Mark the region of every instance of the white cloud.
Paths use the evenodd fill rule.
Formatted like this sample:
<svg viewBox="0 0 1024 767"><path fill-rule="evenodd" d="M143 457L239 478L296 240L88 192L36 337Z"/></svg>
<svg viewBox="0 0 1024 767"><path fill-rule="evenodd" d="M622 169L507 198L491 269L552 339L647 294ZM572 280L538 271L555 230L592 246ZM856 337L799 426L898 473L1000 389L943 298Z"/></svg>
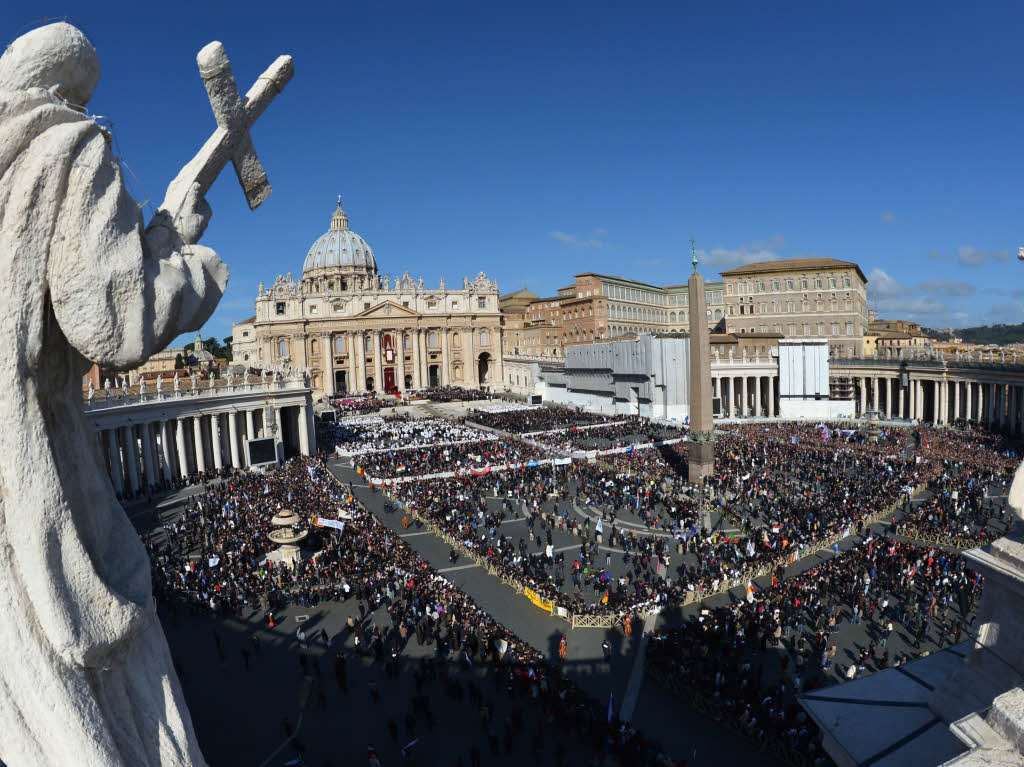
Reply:
<svg viewBox="0 0 1024 767"><path fill-rule="evenodd" d="M709 250L698 249L698 258L702 264L720 269L728 269L757 262L778 260L783 257L779 251L785 243L785 238L781 235L775 235L767 240L758 241L732 249L721 247L716 247Z"/></svg>
<svg viewBox="0 0 1024 767"><path fill-rule="evenodd" d="M868 274L868 287L869 297L873 299L880 299L896 297L906 295L908 291L906 287L886 273L883 269L876 268Z"/></svg>
<svg viewBox="0 0 1024 767"><path fill-rule="evenodd" d="M893 297L881 299L871 307L883 315L898 313L913 315L928 315L948 313L951 308L929 296L919 297Z"/></svg>
<svg viewBox="0 0 1024 767"><path fill-rule="evenodd" d="M880 219L885 222L892 223L897 220L896 214L889 210L885 210L880 216Z"/></svg>
<svg viewBox="0 0 1024 767"><path fill-rule="evenodd" d="M1009 260L1010 256L1009 250L981 250L970 246L962 245L957 248L957 260L961 265L969 267L980 267L985 265L990 262L1004 262Z"/></svg>
<svg viewBox="0 0 1024 767"><path fill-rule="evenodd" d="M933 281L925 281L917 284L916 288L920 291L926 294L930 294L955 297L961 297L974 295L977 291L976 285L963 281L951 280L935 280Z"/></svg>
<svg viewBox="0 0 1024 767"><path fill-rule="evenodd" d="M590 237L580 236L568 233L558 230L554 230L548 233L549 237L556 240L573 247L588 248L597 248L608 247L608 243L601 239L607 235L606 230L598 227Z"/></svg>

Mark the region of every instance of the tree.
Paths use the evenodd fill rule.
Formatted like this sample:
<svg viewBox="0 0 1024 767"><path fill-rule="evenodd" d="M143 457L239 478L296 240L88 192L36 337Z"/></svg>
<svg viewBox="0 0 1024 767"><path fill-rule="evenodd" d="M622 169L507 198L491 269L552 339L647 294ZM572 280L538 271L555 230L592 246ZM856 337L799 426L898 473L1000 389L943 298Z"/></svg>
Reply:
<svg viewBox="0 0 1024 767"><path fill-rule="evenodd" d="M225 353L224 355L228 361L233 361L233 350L232 346L233 342L233 337L229 336L222 339L223 344L224 344L223 348Z"/></svg>
<svg viewBox="0 0 1024 767"><path fill-rule="evenodd" d="M183 357L181 353L177 353L175 358L175 362L174 366L176 370L185 369L185 363Z"/></svg>

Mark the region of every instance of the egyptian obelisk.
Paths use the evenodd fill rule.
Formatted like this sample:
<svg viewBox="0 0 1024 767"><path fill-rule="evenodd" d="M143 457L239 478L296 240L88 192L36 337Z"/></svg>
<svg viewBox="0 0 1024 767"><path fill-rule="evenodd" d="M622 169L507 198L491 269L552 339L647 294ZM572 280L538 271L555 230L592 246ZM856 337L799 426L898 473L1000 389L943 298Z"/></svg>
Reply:
<svg viewBox="0 0 1024 767"><path fill-rule="evenodd" d="M688 292L690 335L689 356L690 364L689 399L688 472L689 483L698 484L714 470L714 432L712 402L710 361L710 346L706 304L705 283L697 269L698 262L694 241L691 237L693 271L688 281Z"/></svg>

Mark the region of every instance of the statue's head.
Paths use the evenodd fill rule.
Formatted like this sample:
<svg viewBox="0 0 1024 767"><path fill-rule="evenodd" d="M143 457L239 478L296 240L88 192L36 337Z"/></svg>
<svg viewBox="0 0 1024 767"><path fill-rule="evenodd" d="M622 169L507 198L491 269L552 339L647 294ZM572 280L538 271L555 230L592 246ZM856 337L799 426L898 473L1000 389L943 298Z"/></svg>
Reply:
<svg viewBox="0 0 1024 767"><path fill-rule="evenodd" d="M15 39L0 57L0 89L19 90L34 88L54 89L59 96L74 105L85 106L92 94L100 77L100 65L96 50L82 32L68 23L58 22L37 28Z"/></svg>

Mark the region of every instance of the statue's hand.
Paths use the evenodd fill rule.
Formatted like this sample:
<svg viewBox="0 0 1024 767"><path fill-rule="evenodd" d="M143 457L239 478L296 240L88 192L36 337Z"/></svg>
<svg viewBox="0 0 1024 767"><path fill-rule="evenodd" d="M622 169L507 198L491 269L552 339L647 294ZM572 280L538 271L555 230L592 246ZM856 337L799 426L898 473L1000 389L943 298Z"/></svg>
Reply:
<svg viewBox="0 0 1024 767"><path fill-rule="evenodd" d="M150 243L158 250L170 251L178 249L182 245L196 244L204 232L212 215L212 211L201 191L198 183L192 183L180 201L174 201L175 188L173 184L169 187L164 204L147 227Z"/></svg>

